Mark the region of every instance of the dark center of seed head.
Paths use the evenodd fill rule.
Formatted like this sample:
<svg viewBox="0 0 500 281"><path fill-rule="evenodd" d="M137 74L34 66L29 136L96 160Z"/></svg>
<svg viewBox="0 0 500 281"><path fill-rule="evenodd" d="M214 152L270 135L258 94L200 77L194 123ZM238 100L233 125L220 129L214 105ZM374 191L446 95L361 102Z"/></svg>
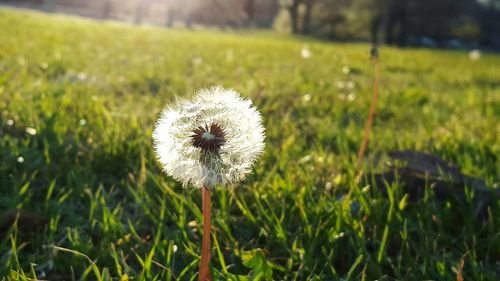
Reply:
<svg viewBox="0 0 500 281"><path fill-rule="evenodd" d="M226 141L224 132L220 125L214 123L209 126L207 125L198 127L193 131L193 135L191 135L192 140L192 144L196 147L200 148L204 151L209 152L218 152L220 148Z"/></svg>

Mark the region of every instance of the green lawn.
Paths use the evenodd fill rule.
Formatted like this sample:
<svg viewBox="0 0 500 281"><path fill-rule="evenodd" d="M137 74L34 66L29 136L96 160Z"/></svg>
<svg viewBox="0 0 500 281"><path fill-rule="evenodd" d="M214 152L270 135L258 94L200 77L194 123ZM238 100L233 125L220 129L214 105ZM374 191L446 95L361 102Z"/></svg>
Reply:
<svg viewBox="0 0 500 281"><path fill-rule="evenodd" d="M496 280L500 274L500 200L494 199L484 220L473 215L473 193L466 187L466 200L437 201L431 189L420 201L405 205L403 184L388 184L388 198L375 188L356 184L356 157L372 95L373 66L369 60L369 45L330 43L263 32L231 32L165 29L5 9L0 9L0 272L1 280L128 280L196 280L201 246L200 191L186 189L163 173L153 155L151 133L159 111L176 96L192 93L200 88L216 84L234 88L253 100L262 112L267 133L265 154L256 166L254 174L233 189L213 192L213 235L212 268L215 278L221 280L260 276L264 280L457 280L457 266L466 252L462 274L466 280ZM458 164L462 173L483 179L489 189L500 188L500 55L484 54L479 61L471 61L465 51L381 48L381 93L372 135L363 166L366 173L383 169L371 162L375 155L392 150L419 150ZM16 208L31 212L19 217L13 226L7 214ZM313 55L307 59L301 58L301 49L307 45Z"/></svg>

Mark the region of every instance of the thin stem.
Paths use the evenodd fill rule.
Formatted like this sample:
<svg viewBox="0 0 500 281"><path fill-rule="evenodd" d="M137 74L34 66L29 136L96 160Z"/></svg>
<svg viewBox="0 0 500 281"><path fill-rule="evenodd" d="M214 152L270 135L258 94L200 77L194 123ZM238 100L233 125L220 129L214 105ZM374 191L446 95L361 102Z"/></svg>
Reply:
<svg viewBox="0 0 500 281"><path fill-rule="evenodd" d="M211 193L209 187L204 187L202 190L202 198L203 220L203 226L202 247L200 267L198 281L211 281L212 277L209 270L210 252L211 248L210 243L211 215Z"/></svg>
<svg viewBox="0 0 500 281"><path fill-rule="evenodd" d="M365 152L369 137L370 131L374 117L375 113L376 105L378 100L379 94L379 77L380 73L379 66L379 61L378 57L374 57L374 93L372 101L369 115L364 129L364 134L362 144L358 152L357 161L357 165L359 166Z"/></svg>

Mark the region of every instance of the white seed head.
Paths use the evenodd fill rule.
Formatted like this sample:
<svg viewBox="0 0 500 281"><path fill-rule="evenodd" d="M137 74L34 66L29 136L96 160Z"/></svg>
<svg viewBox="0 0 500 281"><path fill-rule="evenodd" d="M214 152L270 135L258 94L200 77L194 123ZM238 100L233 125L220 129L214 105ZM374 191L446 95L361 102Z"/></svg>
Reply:
<svg viewBox="0 0 500 281"><path fill-rule="evenodd" d="M476 61L480 59L481 57L481 51L478 49L474 49L469 52L469 59L473 61Z"/></svg>
<svg viewBox="0 0 500 281"><path fill-rule="evenodd" d="M198 188L207 187L211 188L217 185L227 185L241 180L250 172L255 161L263 152L265 134L261 116L249 99L242 98L236 91L217 86L199 91L195 96L189 99L178 100L175 104L166 107L162 112L153 132L153 140L158 159L162 165L165 172L186 186L193 186Z"/></svg>
<svg viewBox="0 0 500 281"><path fill-rule="evenodd" d="M312 56L312 52L310 50L308 46L303 46L301 50L301 56L303 59L307 59L311 57Z"/></svg>

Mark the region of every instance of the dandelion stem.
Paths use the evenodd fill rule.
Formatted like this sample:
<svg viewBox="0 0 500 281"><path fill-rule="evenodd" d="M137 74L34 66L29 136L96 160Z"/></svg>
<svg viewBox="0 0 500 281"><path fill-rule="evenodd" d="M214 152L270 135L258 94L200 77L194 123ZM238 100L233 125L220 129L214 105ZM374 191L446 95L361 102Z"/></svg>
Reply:
<svg viewBox="0 0 500 281"><path fill-rule="evenodd" d="M199 281L211 281L212 279L209 269L210 253L211 248L210 243L211 216L211 193L209 187L204 187L202 190L202 198L203 220L203 226L202 247L200 267L199 276Z"/></svg>
<svg viewBox="0 0 500 281"><path fill-rule="evenodd" d="M378 52L375 48L375 51L372 50L372 58L374 62L374 93L369 114L364 130L364 134L362 144L358 152L357 159L357 165L359 166L365 152L369 137L370 131L374 117L375 113L376 105L378 100L379 94L379 84L380 68L379 63Z"/></svg>

